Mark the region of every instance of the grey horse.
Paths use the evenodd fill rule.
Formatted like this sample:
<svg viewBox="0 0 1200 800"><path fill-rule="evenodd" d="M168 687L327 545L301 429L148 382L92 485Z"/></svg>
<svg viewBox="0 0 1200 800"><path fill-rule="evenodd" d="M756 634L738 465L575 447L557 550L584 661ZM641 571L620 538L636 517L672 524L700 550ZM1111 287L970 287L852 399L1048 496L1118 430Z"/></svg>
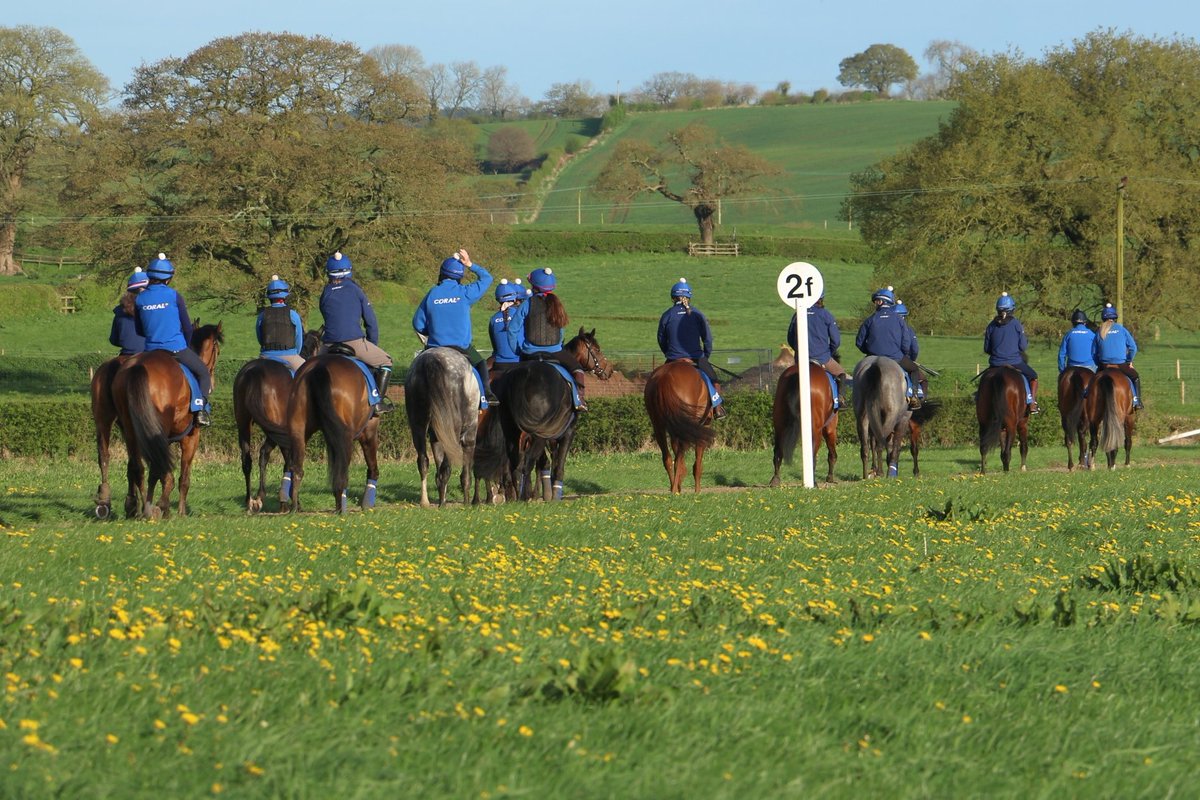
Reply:
<svg viewBox="0 0 1200 800"><path fill-rule="evenodd" d="M405 404L421 481L420 505L430 507L427 482L430 461L426 446L432 446L438 492L438 507L446 505L448 483L453 465L462 465L461 481L464 503L468 502L468 488L471 483L480 408L480 389L474 370L465 355L452 347L437 347L423 350L412 362L405 379Z"/></svg>
<svg viewBox="0 0 1200 800"><path fill-rule="evenodd" d="M887 450L888 477L897 477L899 453L913 417L906 398L906 382L903 368L893 359L869 355L856 365L853 372L853 404L857 422L864 480L871 474L881 475L881 457L885 446ZM868 454L872 457L868 468Z"/></svg>

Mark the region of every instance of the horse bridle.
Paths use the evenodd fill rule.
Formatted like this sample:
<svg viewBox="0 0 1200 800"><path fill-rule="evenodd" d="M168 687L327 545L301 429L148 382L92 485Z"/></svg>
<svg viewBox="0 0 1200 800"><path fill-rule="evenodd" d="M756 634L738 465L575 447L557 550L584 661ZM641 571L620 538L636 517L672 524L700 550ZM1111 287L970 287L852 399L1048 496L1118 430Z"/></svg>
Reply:
<svg viewBox="0 0 1200 800"><path fill-rule="evenodd" d="M593 350L592 345L587 339L581 339L584 344L591 367L589 371L593 374L602 379L606 378L599 358Z"/></svg>

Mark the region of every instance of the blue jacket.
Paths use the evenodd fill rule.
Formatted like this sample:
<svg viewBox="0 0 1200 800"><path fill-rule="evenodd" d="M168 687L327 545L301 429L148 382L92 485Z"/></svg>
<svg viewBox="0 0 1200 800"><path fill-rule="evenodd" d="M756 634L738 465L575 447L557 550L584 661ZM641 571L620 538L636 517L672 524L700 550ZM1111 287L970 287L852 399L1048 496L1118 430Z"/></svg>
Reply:
<svg viewBox="0 0 1200 800"><path fill-rule="evenodd" d="M913 332L901 316L895 313L893 308L881 305L873 314L864 320L856 337L856 347L866 355L883 356L899 361L903 359L913 347Z"/></svg>
<svg viewBox="0 0 1200 800"><path fill-rule="evenodd" d="M152 283L135 299L137 309L136 332L145 337L145 351L164 350L175 352L186 349L189 345L192 334L192 326L183 297L166 283Z"/></svg>
<svg viewBox="0 0 1200 800"><path fill-rule="evenodd" d="M989 357L989 366L1019 365L1024 362L1022 355L1028 348L1028 340L1022 325L1015 317L1010 317L1002 324L994 318L985 329L983 350Z"/></svg>
<svg viewBox="0 0 1200 800"><path fill-rule="evenodd" d="M1097 334L1093 353L1099 365L1121 364L1131 362L1134 358L1138 350L1136 343L1130 333L1119 322L1114 322L1104 338Z"/></svg>
<svg viewBox="0 0 1200 800"><path fill-rule="evenodd" d="M1096 366L1094 354L1096 335L1087 325L1081 323L1076 325L1064 335L1060 347L1058 358L1058 368L1060 373L1068 367L1085 367L1095 370Z"/></svg>
<svg viewBox="0 0 1200 800"><path fill-rule="evenodd" d="M452 278L443 279L427 293L415 311L412 324L417 333L427 337L426 347L448 346L462 348L471 348L473 338L470 313L470 307L482 297L492 282L492 276L480 265L474 264L469 268L477 277L476 281L465 285Z"/></svg>
<svg viewBox="0 0 1200 800"><path fill-rule="evenodd" d="M690 314L681 303L676 303L662 314L658 327L657 338L660 349L668 360L688 358L695 360L710 356L712 351L712 332L706 317L697 308L691 307Z"/></svg>
<svg viewBox="0 0 1200 800"><path fill-rule="evenodd" d="M362 324L366 329L365 338L373 344L379 345L379 331L377 319L372 306L362 289L350 277L332 281L325 286L319 302L319 306L325 325L325 332L322 338L325 343L344 342L364 338Z"/></svg>
<svg viewBox="0 0 1200 800"><path fill-rule="evenodd" d="M839 348L841 343L840 331L832 314L824 307L813 305L807 309L808 341L808 356L810 360L823 364L833 359L833 352ZM791 320L787 335L787 343L796 351L798 343L798 322L795 313Z"/></svg>
<svg viewBox="0 0 1200 800"><path fill-rule="evenodd" d="M515 352L526 355L537 353L548 353L561 351L564 338L561 329L559 330L556 343L549 345L536 345L528 341L525 336L525 329L526 321L534 305L534 297L529 297L515 309L509 321L508 330L509 347Z"/></svg>
<svg viewBox="0 0 1200 800"><path fill-rule="evenodd" d="M508 322L505 318L504 312L498 310L489 322L489 336L493 351L495 363L515 363L520 361L519 353L513 348L508 335Z"/></svg>
<svg viewBox="0 0 1200 800"><path fill-rule="evenodd" d="M282 350L262 350L260 354L264 356L279 355L298 355L303 345L303 324L297 312L293 309L289 309L291 321L295 331L295 342L294 347ZM261 348L264 343L262 330L263 322L263 315L261 311L256 320L256 336ZM272 301L272 305L283 305L283 302L276 303Z"/></svg>
<svg viewBox="0 0 1200 800"><path fill-rule="evenodd" d="M917 360L919 352L919 345L916 333L905 321L905 325L909 328L911 339L911 347L906 351L906 355L915 362Z"/></svg>
<svg viewBox="0 0 1200 800"><path fill-rule="evenodd" d="M145 338L138 334L136 321L135 317L125 312L123 306L119 305L113 309L114 315L109 340L112 345L120 347L120 355L127 355L139 353L145 351Z"/></svg>

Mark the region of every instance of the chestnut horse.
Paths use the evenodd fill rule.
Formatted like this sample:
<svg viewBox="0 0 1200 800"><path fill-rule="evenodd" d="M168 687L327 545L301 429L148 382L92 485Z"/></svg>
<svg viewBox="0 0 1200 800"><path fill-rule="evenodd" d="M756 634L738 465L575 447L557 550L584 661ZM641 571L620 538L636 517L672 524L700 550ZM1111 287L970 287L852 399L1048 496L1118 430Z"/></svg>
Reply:
<svg viewBox="0 0 1200 800"><path fill-rule="evenodd" d="M121 364L112 378L111 393L128 452L128 490L125 503L126 517L141 514L152 519L168 516L174 480L174 462L170 446L173 441L180 441L180 464L178 513L185 516L192 464L199 440L200 428L194 425L190 388L182 367L167 350L153 350L134 355ZM190 345L211 372L215 366L224 337L221 324L200 326L196 321ZM162 483L158 504L153 503L155 488ZM143 459L149 470L148 484Z"/></svg>
<svg viewBox="0 0 1200 800"><path fill-rule="evenodd" d="M774 474L769 485L774 488L780 486L780 468L782 462L792 463L793 455L797 443L801 437L798 376L798 368L795 364L783 372L777 383L773 408L774 450ZM818 364L809 361L812 441L814 463L823 438L827 448L828 464L826 482L834 481L834 469L837 459L837 430L839 411L833 407L834 395L825 369Z"/></svg>
<svg viewBox="0 0 1200 800"><path fill-rule="evenodd" d="M334 500L334 512L343 513L347 510L347 491L353 444L356 440L361 447L367 469L367 480L360 506L365 510L374 507L378 475L378 450L379 418L373 414L366 376L350 356L325 354L308 360L294 377L287 410L287 423L292 479L292 511L300 511L299 491L303 478L307 442L316 431L322 431L327 451L327 467Z"/></svg>
<svg viewBox="0 0 1200 800"><path fill-rule="evenodd" d="M712 428L713 410L707 386L695 364L688 360L667 361L655 369L648 378L644 391L644 400L669 481L671 493L681 493L688 448L694 448L695 453L693 465L694 491L700 492L704 452L716 438Z"/></svg>
<svg viewBox="0 0 1200 800"><path fill-rule="evenodd" d="M1125 454L1124 464L1129 467L1132 441L1136 418L1136 411L1133 407L1133 392L1130 380L1119 368L1107 367L1098 372L1091 383L1085 401L1085 413L1090 434L1088 468L1094 465L1098 444L1106 456L1108 469L1113 469L1116 464L1117 451L1123 442Z"/></svg>
<svg viewBox="0 0 1200 800"><path fill-rule="evenodd" d="M539 481L543 500L562 499L565 474L565 461L574 437L578 415L575 411L570 388L561 373L551 364L538 360L524 361L507 372L498 389L501 402L499 412L508 454L511 477L517 483L517 496L527 500L532 496L532 473L534 466L550 452L548 469L540 470ZM596 338L594 328L590 333L580 327L579 334L563 345L563 350L571 355L581 368L604 381L610 378L613 371Z"/></svg>
<svg viewBox="0 0 1200 800"><path fill-rule="evenodd" d="M981 374L976 400L976 408L980 442L980 473L986 473L986 461L989 451L999 443L1001 451L1001 459L1004 471L1009 471L1014 439L1019 439L1020 469L1025 472L1028 449L1028 412L1025 383L1019 370L1006 366L990 367Z"/></svg>
<svg viewBox="0 0 1200 800"><path fill-rule="evenodd" d="M1068 456L1068 471L1074 470L1073 440L1077 440L1078 450L1078 461L1080 466L1089 467L1090 463L1085 435L1090 430L1086 413L1085 398L1096 374L1090 369L1076 366L1066 368L1059 376L1057 397L1065 444Z"/></svg>
<svg viewBox="0 0 1200 800"><path fill-rule="evenodd" d="M287 408L294 375L287 365L274 359L261 357L249 361L240 369L233 382L233 408L246 490L245 503L248 512L253 513L262 510L265 497L265 473L272 449L279 447L285 463L285 471L280 493L281 507L291 503L291 477L287 466L290 450L290 442L287 424ZM252 495L251 483L252 461L252 431L255 424L264 432L264 439L259 449L259 485L257 495ZM308 359L320 345L321 330L306 332L300 355Z"/></svg>

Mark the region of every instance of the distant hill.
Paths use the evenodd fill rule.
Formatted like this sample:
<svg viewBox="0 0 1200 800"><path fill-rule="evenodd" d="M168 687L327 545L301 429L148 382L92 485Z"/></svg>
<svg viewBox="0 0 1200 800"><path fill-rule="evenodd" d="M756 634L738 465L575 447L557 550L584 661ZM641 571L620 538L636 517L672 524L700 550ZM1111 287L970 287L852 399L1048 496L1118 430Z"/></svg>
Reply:
<svg viewBox="0 0 1200 800"><path fill-rule="evenodd" d="M939 121L946 119L955 104L947 101L880 101L860 103L737 108L631 114L628 120L597 145L571 158L547 196L537 220L538 225L575 224L580 215L585 225L638 224L692 225L690 214L678 204L656 196L644 196L626 213L614 219L613 204L588 190L616 145L623 136L660 141L665 133L697 120L714 129L723 140L743 145L781 167L785 174L773 181L769 192L753 198L734 199L723 204L721 238L738 225L805 228L844 227L837 214L848 188L850 175L918 140L936 133ZM480 133L489 134L503 124L525 125L542 151L560 145L566 136L587 131L585 122L565 120L489 124Z"/></svg>

